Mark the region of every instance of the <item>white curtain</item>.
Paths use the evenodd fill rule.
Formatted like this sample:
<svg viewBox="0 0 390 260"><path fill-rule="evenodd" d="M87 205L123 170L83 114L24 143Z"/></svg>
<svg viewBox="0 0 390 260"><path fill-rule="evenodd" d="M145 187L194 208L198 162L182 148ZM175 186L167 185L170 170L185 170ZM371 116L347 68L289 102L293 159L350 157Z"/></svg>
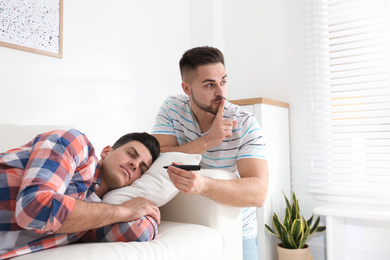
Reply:
<svg viewBox="0 0 390 260"><path fill-rule="evenodd" d="M308 123L309 179L310 192L328 198L364 200L390 204L390 0L349 0L344 1L328 0L319 1L306 0L307 56Z"/></svg>

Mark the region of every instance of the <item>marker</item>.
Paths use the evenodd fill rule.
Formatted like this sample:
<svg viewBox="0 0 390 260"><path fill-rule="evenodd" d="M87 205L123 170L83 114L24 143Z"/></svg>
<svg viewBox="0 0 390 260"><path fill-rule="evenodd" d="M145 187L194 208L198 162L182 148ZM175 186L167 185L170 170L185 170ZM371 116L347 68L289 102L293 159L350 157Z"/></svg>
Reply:
<svg viewBox="0 0 390 260"><path fill-rule="evenodd" d="M202 168L201 167L200 165L169 165L172 166L182 169L190 171L198 171ZM170 166L165 166L162 168L166 169Z"/></svg>

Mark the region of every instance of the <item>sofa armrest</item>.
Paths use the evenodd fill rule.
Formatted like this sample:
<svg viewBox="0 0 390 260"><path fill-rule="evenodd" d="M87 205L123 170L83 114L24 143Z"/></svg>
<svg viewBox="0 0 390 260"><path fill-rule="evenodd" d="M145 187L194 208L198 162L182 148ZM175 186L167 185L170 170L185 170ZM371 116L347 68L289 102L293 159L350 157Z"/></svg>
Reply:
<svg viewBox="0 0 390 260"><path fill-rule="evenodd" d="M224 259L242 259L242 217L241 213L242 209L238 207L234 207L221 204L199 195L187 195L181 192L169 202L160 208L162 220L187 223L198 224L212 228L220 232L223 237L224 245ZM222 179L232 179L231 175L225 176L220 175L215 178Z"/></svg>

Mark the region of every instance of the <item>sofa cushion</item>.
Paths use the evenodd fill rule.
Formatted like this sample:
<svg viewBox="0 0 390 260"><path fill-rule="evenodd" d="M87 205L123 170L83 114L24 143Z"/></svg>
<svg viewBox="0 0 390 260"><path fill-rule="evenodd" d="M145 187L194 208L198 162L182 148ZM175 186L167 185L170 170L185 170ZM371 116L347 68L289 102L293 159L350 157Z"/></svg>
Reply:
<svg viewBox="0 0 390 260"><path fill-rule="evenodd" d="M53 259L58 260L81 259L92 259L96 260L111 259L120 260L137 259L160 260L168 260L215 259L223 259L223 239L221 234L216 230L200 225L179 223L164 221L159 226L160 231L155 240L147 242L121 242L99 243L84 243L68 245L37 252L14 258L16 260L45 260Z"/></svg>
<svg viewBox="0 0 390 260"><path fill-rule="evenodd" d="M107 193L103 198L103 202L118 205L136 197L144 197L156 203L158 207L159 207L165 204L177 195L178 191L171 181L167 172L168 171L162 167L169 165L173 162L188 164L199 164L202 155L196 154L190 154L175 152L168 152L166 153L162 153L145 173L140 178L136 180L129 186L113 190Z"/></svg>

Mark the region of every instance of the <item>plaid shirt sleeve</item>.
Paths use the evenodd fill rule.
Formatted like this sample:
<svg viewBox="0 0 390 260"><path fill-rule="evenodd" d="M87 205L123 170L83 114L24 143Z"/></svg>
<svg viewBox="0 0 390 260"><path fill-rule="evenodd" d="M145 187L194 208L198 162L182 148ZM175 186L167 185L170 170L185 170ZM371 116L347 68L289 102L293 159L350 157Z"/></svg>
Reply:
<svg viewBox="0 0 390 260"><path fill-rule="evenodd" d="M97 161L93 148L85 136L76 130L70 130L66 131L59 130L47 133L39 136L33 140L31 154L26 166L16 201L15 216L17 224L22 228L33 230L38 233L51 233L59 229L72 212L75 205L75 199L84 199L87 190L92 183Z"/></svg>
<svg viewBox="0 0 390 260"><path fill-rule="evenodd" d="M149 241L153 240L157 234L158 230L158 226L156 222L151 216L146 216L139 219L126 223L124 222L106 226L101 228L91 230L80 240L83 242L125 242L134 241L138 242Z"/></svg>

